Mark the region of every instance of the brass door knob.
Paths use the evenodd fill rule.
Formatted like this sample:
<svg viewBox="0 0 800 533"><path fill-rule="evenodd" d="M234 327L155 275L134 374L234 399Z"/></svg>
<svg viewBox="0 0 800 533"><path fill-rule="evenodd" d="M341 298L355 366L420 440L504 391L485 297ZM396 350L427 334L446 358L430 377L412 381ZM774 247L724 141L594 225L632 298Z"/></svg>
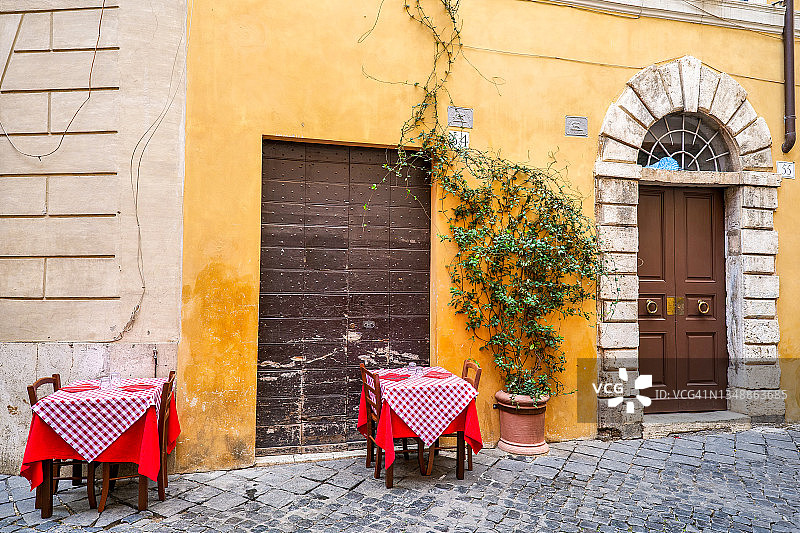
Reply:
<svg viewBox="0 0 800 533"><path fill-rule="evenodd" d="M646 310L648 314L652 315L657 313L658 311L658 306L657 302L649 298L646 302Z"/></svg>
<svg viewBox="0 0 800 533"><path fill-rule="evenodd" d="M704 315L708 314L710 310L710 306L708 302L704 300L698 300L698 311L702 314Z"/></svg>

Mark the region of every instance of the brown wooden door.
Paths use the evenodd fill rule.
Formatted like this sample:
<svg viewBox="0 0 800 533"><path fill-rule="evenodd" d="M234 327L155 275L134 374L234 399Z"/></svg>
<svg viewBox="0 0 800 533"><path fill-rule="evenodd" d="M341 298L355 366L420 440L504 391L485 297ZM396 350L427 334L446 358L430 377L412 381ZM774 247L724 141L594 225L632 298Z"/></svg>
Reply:
<svg viewBox="0 0 800 533"><path fill-rule="evenodd" d="M410 361L429 364L430 186L425 183L425 172L411 172L407 183L382 168L397 155L385 149L366 148L265 140L263 144L262 216L256 443L261 452L282 453L317 451L362 439L355 429L360 389L359 363L363 362L370 367L403 365Z"/></svg>
<svg viewBox="0 0 800 533"><path fill-rule="evenodd" d="M639 295L638 308L640 335L640 373L653 375L653 387L642 392L653 399L652 405L645 409L645 413L720 410L726 409L727 357L725 314L724 222L722 190L707 188L674 188L641 186L638 213L639 235Z"/></svg>

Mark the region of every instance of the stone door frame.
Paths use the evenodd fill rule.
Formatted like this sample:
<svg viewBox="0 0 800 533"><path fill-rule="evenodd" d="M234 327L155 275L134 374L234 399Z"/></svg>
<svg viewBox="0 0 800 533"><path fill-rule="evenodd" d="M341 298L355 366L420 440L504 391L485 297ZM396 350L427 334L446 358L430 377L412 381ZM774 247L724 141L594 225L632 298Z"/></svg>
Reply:
<svg viewBox="0 0 800 533"><path fill-rule="evenodd" d="M630 379L624 384L626 397L634 398L633 380L638 376L638 288L637 263L638 241L637 210L639 184L725 187L725 248L729 410L752 416L753 421L782 421L786 406L779 393L780 377L777 347L779 336L776 306L780 286L774 270L779 238L772 224L781 176L773 172L770 132L763 117L759 117L748 100L746 91L729 75L715 71L692 56L643 69L627 82L625 89L607 111L600 133L599 155L594 168L596 221L607 274L600 279L598 298L598 332L597 351L600 362L599 381L619 383L618 368L627 368ZM662 117L677 112L699 113L720 126L731 153L734 172L687 172L643 168L637 164L638 152L647 130ZM642 435L643 413L641 403L634 401L635 411L629 415L622 406L610 408L602 391L598 396L598 432L625 438L636 438Z"/></svg>

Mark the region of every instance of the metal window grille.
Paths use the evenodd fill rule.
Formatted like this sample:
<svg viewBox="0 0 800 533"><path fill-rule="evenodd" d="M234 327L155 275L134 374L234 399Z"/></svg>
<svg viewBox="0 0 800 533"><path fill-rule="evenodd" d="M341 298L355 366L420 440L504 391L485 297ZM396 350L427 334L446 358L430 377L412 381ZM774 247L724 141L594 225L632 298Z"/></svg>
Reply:
<svg viewBox="0 0 800 533"><path fill-rule="evenodd" d="M665 116L657 122L649 129L639 150L638 163L643 166L688 171L732 171L731 155L720 128L700 115L685 113L678 113Z"/></svg>

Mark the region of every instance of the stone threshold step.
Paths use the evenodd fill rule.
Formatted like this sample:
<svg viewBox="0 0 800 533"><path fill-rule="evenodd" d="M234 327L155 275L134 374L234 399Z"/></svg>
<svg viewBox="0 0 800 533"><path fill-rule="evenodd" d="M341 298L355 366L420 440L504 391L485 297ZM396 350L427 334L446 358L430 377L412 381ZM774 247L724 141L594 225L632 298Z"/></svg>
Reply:
<svg viewBox="0 0 800 533"><path fill-rule="evenodd" d="M647 414L643 415L643 438L647 439L664 437L674 434L714 430L718 431L735 432L751 429L751 421L750 416L730 411L712 411L706 412Z"/></svg>
<svg viewBox="0 0 800 533"><path fill-rule="evenodd" d="M362 450L345 451L296 454L266 455L255 456L255 466L265 466L283 464L290 464L307 462L331 460L361 457L366 456L366 449Z"/></svg>

